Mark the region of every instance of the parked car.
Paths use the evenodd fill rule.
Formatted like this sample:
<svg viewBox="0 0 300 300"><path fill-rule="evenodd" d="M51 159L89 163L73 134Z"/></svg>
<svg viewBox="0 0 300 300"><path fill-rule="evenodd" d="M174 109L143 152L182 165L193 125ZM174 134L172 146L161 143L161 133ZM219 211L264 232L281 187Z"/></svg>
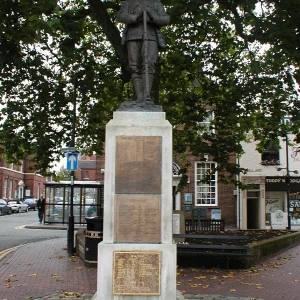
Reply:
<svg viewBox="0 0 300 300"><path fill-rule="evenodd" d="M28 212L29 209L27 204L22 203L20 200L12 200L14 201L9 201L8 204L11 208L13 212L17 212L19 213L23 211L24 212Z"/></svg>
<svg viewBox="0 0 300 300"><path fill-rule="evenodd" d="M1 199L0 200L0 216L5 213L6 214L10 214L12 213L12 209L11 208L7 203L5 200Z"/></svg>
<svg viewBox="0 0 300 300"><path fill-rule="evenodd" d="M28 209L32 209L36 211L37 207L36 207L38 199L34 198L25 198L23 202L23 204L27 204L28 205Z"/></svg>

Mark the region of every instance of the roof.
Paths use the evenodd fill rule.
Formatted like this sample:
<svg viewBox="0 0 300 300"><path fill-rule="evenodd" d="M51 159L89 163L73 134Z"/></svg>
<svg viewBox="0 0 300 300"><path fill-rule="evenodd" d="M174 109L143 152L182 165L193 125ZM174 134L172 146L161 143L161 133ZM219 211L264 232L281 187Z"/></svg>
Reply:
<svg viewBox="0 0 300 300"><path fill-rule="evenodd" d="M96 160L79 160L78 167L81 169L96 169Z"/></svg>

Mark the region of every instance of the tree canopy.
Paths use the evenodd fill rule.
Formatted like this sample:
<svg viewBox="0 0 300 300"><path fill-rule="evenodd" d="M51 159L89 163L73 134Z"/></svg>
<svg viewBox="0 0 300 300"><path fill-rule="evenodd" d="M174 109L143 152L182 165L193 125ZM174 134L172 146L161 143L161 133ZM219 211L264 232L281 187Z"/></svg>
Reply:
<svg viewBox="0 0 300 300"><path fill-rule="evenodd" d="M220 169L234 175L239 169L229 160L231 153L242 153L240 142L247 138L247 133L251 130L261 150L267 141L283 134L288 130L298 136L299 121L300 39L299 26L300 0L161 0L171 18L171 25L162 28L168 46L159 55L159 65L154 94L155 102L161 105L174 128L174 152L179 154L187 151L202 159L205 154L212 154ZM77 104L76 146L86 153L102 153L105 136L105 125L122 101L131 100L133 94L125 46L120 45L122 25L117 23L116 14L123 2L116 0L1 0L0 22L0 92L1 96L0 135L0 149L9 160L17 161L29 154L35 153L36 167L43 171L58 157L61 145L70 145L72 136L73 106L75 96ZM284 116L291 116L292 123L287 125L280 122ZM214 118L208 128L203 122L213 113Z"/></svg>

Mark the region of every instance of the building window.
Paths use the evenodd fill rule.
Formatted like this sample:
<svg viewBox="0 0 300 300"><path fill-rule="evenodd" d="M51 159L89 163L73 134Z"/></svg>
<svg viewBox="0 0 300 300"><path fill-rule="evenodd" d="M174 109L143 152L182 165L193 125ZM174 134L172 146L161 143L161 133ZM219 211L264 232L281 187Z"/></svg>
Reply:
<svg viewBox="0 0 300 300"><path fill-rule="evenodd" d="M216 163L212 162L200 162L196 164L196 201L195 206L217 206L217 172L215 171L216 167Z"/></svg>
<svg viewBox="0 0 300 300"><path fill-rule="evenodd" d="M9 189L9 199L12 199L12 195L13 185L13 180L10 180Z"/></svg>
<svg viewBox="0 0 300 300"><path fill-rule="evenodd" d="M83 179L89 179L89 172L88 171L84 171L83 174Z"/></svg>
<svg viewBox="0 0 300 300"><path fill-rule="evenodd" d="M210 110L206 112L207 114L204 118L202 122L200 122L202 129L203 132L214 133L214 128L212 124L212 122L214 119L214 112ZM201 132L200 133L201 135Z"/></svg>
<svg viewBox="0 0 300 300"><path fill-rule="evenodd" d="M15 183L14 188L15 186L14 191L14 199L18 199L19 198L18 191L18 182L19 181L15 180Z"/></svg>
<svg viewBox="0 0 300 300"><path fill-rule="evenodd" d="M40 191L40 183L38 183L37 188L37 192L36 197L39 198L40 198L40 194L41 196Z"/></svg>
<svg viewBox="0 0 300 300"><path fill-rule="evenodd" d="M7 198L7 189L8 179L6 178L4 179L3 192L3 198L7 199L5 198Z"/></svg>
<svg viewBox="0 0 300 300"><path fill-rule="evenodd" d="M264 165L280 165L279 152L275 145L275 142L271 141L269 141L261 157L261 164Z"/></svg>

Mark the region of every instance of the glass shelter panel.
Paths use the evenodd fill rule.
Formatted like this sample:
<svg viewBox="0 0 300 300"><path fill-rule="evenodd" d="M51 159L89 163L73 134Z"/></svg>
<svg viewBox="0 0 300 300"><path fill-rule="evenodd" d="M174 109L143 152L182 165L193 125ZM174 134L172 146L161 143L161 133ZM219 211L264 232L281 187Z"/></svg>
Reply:
<svg viewBox="0 0 300 300"><path fill-rule="evenodd" d="M75 181L74 185L73 202L73 206L74 224L85 224L86 222L85 218L88 217L99 216L103 216L104 187L103 184L96 183L94 184L87 184L85 181L79 184ZM68 223L71 201L71 184L53 183L46 183L46 192L45 223Z"/></svg>

